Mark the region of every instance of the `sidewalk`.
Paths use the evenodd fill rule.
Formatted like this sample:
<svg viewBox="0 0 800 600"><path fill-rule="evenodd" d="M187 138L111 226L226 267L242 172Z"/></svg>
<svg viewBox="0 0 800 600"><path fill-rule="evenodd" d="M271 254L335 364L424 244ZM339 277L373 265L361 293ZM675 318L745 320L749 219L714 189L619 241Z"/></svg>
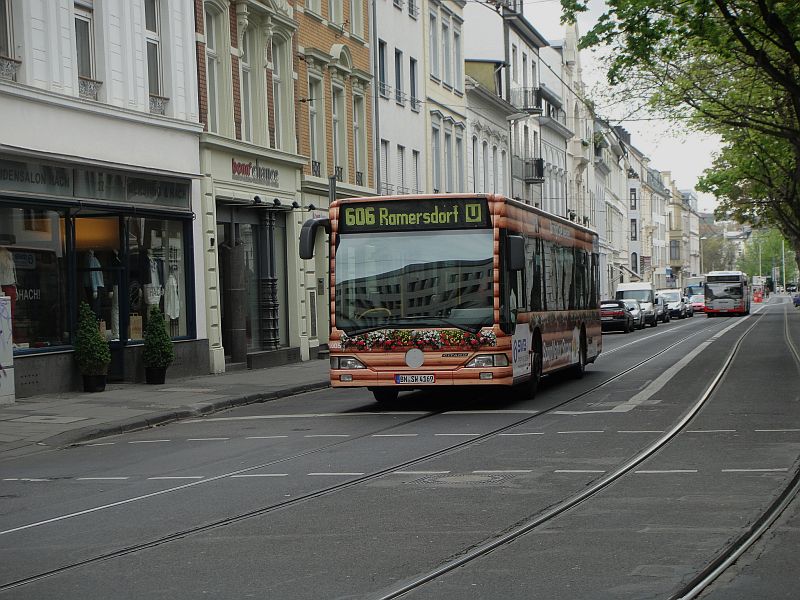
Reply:
<svg viewBox="0 0 800 600"><path fill-rule="evenodd" d="M217 375L209 375L170 381L168 373L165 385L129 384L109 384L103 393L74 392L19 399L13 404L0 406L0 458L20 456L96 438L202 415L236 406L283 397L306 391L326 388L329 384L329 360L312 360L305 362L264 369L236 371Z"/></svg>

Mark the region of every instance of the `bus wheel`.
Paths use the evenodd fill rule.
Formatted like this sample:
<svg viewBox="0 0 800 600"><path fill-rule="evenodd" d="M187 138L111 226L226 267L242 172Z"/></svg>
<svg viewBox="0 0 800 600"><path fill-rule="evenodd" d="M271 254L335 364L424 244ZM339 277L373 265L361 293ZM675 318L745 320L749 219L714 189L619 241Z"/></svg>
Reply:
<svg viewBox="0 0 800 600"><path fill-rule="evenodd" d="M371 392L372 391L375 401L386 404L387 403L392 403L396 401L398 397L398 390L390 387L382 387L380 388L372 388Z"/></svg>

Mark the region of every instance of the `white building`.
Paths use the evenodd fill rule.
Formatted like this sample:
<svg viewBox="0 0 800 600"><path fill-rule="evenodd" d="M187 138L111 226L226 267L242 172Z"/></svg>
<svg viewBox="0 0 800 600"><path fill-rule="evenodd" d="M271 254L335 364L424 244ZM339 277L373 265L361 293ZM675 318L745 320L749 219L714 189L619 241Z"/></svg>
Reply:
<svg viewBox="0 0 800 600"><path fill-rule="evenodd" d="M423 102L427 75L424 52L424 25L425 13L421 12L420 0L376 0L376 28L373 32L376 70L375 136L378 141L378 194L393 194L418 193L424 191L427 177L426 142L426 106ZM456 53L453 43L456 28L450 34L450 52ZM456 67L452 59L450 69Z"/></svg>
<svg viewBox="0 0 800 600"><path fill-rule="evenodd" d="M11 281L3 281L3 290L14 298L15 372L19 397L80 387L73 361L52 350L72 351L79 303L86 302L99 318L113 354L109 378L127 381L141 379L141 333L153 305L164 311L178 357L169 373L176 375L208 373L209 356L203 279L194 277L204 264L201 234L198 144L199 133L193 4L164 0L3 0L0 7L0 91L0 113L3 123L0 138L0 249L12 254L16 269Z"/></svg>

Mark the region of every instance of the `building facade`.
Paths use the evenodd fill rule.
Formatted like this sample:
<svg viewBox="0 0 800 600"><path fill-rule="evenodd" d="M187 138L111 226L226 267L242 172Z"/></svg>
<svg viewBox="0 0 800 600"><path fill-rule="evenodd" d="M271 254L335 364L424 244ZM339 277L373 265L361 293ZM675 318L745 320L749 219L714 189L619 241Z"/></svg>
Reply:
<svg viewBox="0 0 800 600"><path fill-rule="evenodd" d="M3 122L0 140L0 252L7 258L2 291L12 298L15 380L18 397L81 388L72 350L79 304L86 302L96 314L112 352L110 380L129 381L142 379L141 342L151 307L164 311L178 356L169 373L179 375L208 373L208 335L203 278L196 277L196 268L204 263L201 222L193 217L201 213L198 110L192 5L170 0L103 1L73 0L6 0L0 4L3 34L0 63L0 113Z"/></svg>

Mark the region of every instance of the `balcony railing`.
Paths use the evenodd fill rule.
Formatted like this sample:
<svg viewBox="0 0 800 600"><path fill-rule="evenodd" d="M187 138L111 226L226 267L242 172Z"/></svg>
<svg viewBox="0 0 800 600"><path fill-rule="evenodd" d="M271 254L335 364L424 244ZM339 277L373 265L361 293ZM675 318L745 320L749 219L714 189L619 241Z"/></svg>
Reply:
<svg viewBox="0 0 800 600"><path fill-rule="evenodd" d="M311 160L311 172L312 176L319 177L321 177L321 165L320 161Z"/></svg>
<svg viewBox="0 0 800 600"><path fill-rule="evenodd" d="M512 178L521 179L526 183L542 183L544 180L544 159L538 158L525 158L517 156L512 156Z"/></svg>
<svg viewBox="0 0 800 600"><path fill-rule="evenodd" d="M517 109L532 114L541 114L542 110L542 100L539 88L533 87L519 87L511 90L511 104Z"/></svg>
<svg viewBox="0 0 800 600"><path fill-rule="evenodd" d="M408 12L410 16L416 19L419 15L420 10L417 4L417 0L408 0Z"/></svg>
<svg viewBox="0 0 800 600"><path fill-rule="evenodd" d="M410 106L413 111L418 112L420 111L421 107L421 101L419 98L412 96L410 99Z"/></svg>
<svg viewBox="0 0 800 600"><path fill-rule="evenodd" d="M361 186L365 185L364 184L364 173L360 171L356 171L355 176L355 181L356 185Z"/></svg>
<svg viewBox="0 0 800 600"><path fill-rule="evenodd" d="M400 105L405 106L406 101L407 97L405 93L400 89L396 88L395 91L395 97L396 103Z"/></svg>
<svg viewBox="0 0 800 600"><path fill-rule="evenodd" d="M378 91L380 95L385 98L389 98L392 89L390 85L382 81L378 81Z"/></svg>
<svg viewBox="0 0 800 600"><path fill-rule="evenodd" d="M165 115L167 105L170 99L165 97L152 94L150 94L149 99L149 109L151 114Z"/></svg>
<svg viewBox="0 0 800 600"><path fill-rule="evenodd" d="M102 82L85 77L79 76L79 96L84 99L93 100L98 100L99 89L103 86Z"/></svg>
<svg viewBox="0 0 800 600"><path fill-rule="evenodd" d="M334 171L335 169L335 176L337 181L342 182L343 182L343 167L339 166L335 166Z"/></svg>
<svg viewBox="0 0 800 600"><path fill-rule="evenodd" d="M16 81L16 76L22 61L0 55L0 79L5 79L7 80Z"/></svg>

